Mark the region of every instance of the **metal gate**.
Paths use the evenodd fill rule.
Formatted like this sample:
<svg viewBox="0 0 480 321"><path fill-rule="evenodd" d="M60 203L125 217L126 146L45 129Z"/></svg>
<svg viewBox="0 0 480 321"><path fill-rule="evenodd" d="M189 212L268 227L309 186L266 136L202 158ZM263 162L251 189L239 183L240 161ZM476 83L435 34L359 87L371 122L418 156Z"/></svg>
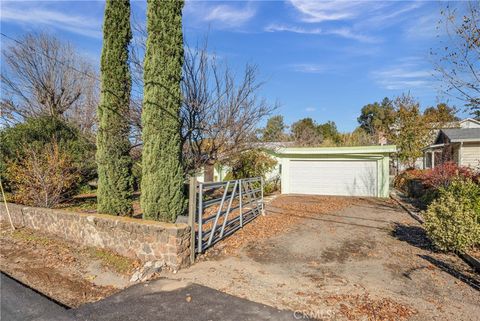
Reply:
<svg viewBox="0 0 480 321"><path fill-rule="evenodd" d="M192 240L194 237L195 247L194 252L201 253L222 239L232 234L259 215L263 213L263 179L260 177L251 178L227 181L223 182L210 182L204 183L191 180L190 185L190 224L192 227Z"/></svg>

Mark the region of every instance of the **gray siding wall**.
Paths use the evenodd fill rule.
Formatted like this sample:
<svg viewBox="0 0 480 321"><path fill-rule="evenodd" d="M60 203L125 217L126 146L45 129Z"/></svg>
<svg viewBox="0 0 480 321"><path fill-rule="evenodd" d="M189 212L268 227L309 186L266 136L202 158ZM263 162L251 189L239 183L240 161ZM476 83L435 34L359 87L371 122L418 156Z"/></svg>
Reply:
<svg viewBox="0 0 480 321"><path fill-rule="evenodd" d="M465 142L461 148L461 165L466 166L476 167L480 166L480 142L475 142L469 143Z"/></svg>

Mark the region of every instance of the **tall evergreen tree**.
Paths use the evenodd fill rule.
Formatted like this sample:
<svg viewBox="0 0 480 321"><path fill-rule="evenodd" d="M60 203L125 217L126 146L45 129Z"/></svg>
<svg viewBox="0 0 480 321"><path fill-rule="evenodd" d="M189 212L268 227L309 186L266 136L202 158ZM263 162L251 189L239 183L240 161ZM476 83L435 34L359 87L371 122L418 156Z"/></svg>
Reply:
<svg viewBox="0 0 480 321"><path fill-rule="evenodd" d="M144 64L144 94L142 120L143 153L142 158L141 203L144 218L170 222L173 222L183 209L184 205L183 183L184 179L181 157L180 117L181 97L180 84L182 72L183 54L182 13L183 1L177 0L147 0L147 30L148 34Z"/></svg>
<svg viewBox="0 0 480 321"><path fill-rule="evenodd" d="M97 195L99 212L118 215L131 215L133 211L130 197L133 191L132 168L132 160L129 154L130 147L128 118L131 86L131 77L128 62L128 48L132 36L130 24L130 5L129 0L106 0L103 31L103 44L101 60L101 96L98 108L99 125L97 139L98 187Z"/></svg>

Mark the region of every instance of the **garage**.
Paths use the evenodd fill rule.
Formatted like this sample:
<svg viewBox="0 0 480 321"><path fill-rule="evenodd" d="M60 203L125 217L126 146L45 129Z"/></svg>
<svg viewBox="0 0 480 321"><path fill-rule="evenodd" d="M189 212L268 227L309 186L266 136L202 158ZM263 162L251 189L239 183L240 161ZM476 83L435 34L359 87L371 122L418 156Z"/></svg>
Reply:
<svg viewBox="0 0 480 321"><path fill-rule="evenodd" d="M395 146L387 146L336 147L304 148L284 148L274 152L281 162L281 176L282 194L332 195L355 196L388 197L389 193L389 160L390 154L396 151Z"/></svg>

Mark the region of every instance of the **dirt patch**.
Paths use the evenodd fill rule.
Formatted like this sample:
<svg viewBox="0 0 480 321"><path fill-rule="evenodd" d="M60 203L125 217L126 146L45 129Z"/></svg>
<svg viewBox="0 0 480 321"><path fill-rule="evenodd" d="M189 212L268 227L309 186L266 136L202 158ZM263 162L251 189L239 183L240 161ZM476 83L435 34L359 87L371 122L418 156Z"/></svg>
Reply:
<svg viewBox="0 0 480 321"><path fill-rule="evenodd" d="M368 238L360 238L356 240L346 240L339 245L340 246L329 247L322 252L321 256L325 263L333 262L344 263L349 259L359 260L360 259L368 259L372 254L372 250L375 249L375 240Z"/></svg>
<svg viewBox="0 0 480 321"><path fill-rule="evenodd" d="M40 232L27 229L18 229L13 232L4 224L0 229L1 262L0 267L3 272L66 305L72 307L76 307L82 304L99 300L116 292L128 284L129 277L135 268L139 266L139 262L100 249L80 247L74 244L68 243L63 240Z"/></svg>
<svg viewBox="0 0 480 321"><path fill-rule="evenodd" d="M320 215L326 213L338 211L352 205L358 199L343 197L315 196L298 196L282 195L272 200L266 207L266 215L260 216L233 234L225 240L217 244L200 257L200 260L215 259L220 259L222 256L234 254L241 248L253 244L258 244L261 240L265 240L289 231L294 228L303 219L311 215ZM258 248L257 254L263 251L272 252L267 249ZM264 245L267 247L272 245Z"/></svg>

